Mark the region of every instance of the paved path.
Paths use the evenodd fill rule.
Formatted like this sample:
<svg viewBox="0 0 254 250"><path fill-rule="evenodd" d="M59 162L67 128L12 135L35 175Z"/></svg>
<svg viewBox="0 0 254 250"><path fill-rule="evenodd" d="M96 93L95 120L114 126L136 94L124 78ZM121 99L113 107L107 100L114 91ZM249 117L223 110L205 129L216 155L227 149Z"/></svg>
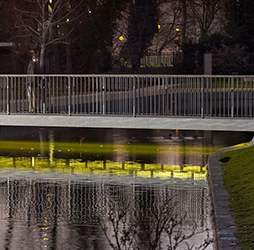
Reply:
<svg viewBox="0 0 254 250"><path fill-rule="evenodd" d="M218 151L213 154L209 157L208 167L209 173L208 180L209 182L212 199L214 214L214 218L216 237L216 245L218 250L240 250L235 235L236 228L229 205L229 200L228 193L225 188L223 180L223 174L220 162L219 160L222 153L229 150L234 150L229 148L225 148Z"/></svg>

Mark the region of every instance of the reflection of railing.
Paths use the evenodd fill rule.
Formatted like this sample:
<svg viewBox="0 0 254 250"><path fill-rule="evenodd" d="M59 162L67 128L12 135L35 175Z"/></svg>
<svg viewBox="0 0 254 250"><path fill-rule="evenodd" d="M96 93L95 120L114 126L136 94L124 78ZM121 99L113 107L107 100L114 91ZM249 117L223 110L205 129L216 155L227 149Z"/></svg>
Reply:
<svg viewBox="0 0 254 250"><path fill-rule="evenodd" d="M142 185L114 185L101 182L79 182L67 180L60 180L52 178L47 178L39 179L38 177L30 178L24 176L18 175L11 177L0 177L0 221L8 216L11 218L18 218L20 222L28 220L28 209L32 209L29 212L34 217L31 222L36 223L50 225L54 219L72 222L72 223L97 222L98 215L105 215L108 208L109 198L118 202L118 204L128 201L133 204L133 209L142 213L146 213L146 209L141 209L141 207L151 208L156 204L160 204L168 200L168 197L174 197L171 205L178 204L180 211L188 211L188 216L201 224L205 221L204 214L204 204L207 200L208 190L206 186L200 187L193 182L189 182L184 185L172 185L165 183L162 185L157 185L146 183ZM47 221L45 224L45 214L47 211Z"/></svg>
<svg viewBox="0 0 254 250"><path fill-rule="evenodd" d="M61 114L114 115L129 115L133 116L144 115L159 116L157 115L170 116L189 116L206 117L210 116L219 117L254 117L254 76L197 76L157 75L23 75L15 76L1 75L0 80L0 112L9 114L12 113L38 113Z"/></svg>
<svg viewBox="0 0 254 250"><path fill-rule="evenodd" d="M95 161L89 161L81 162L78 160L54 159L52 162L47 159L36 157L2 157L0 160L0 169L17 169L25 171L34 170L32 171L52 172L53 169L55 172L64 173L71 173L81 175L85 175L90 173L99 175L103 174L107 174L121 176L128 176L148 178L157 178L161 179L178 178L183 179L192 178L195 180L206 180L206 167L194 166L186 165L182 166L176 165L156 164L152 164L132 162Z"/></svg>
<svg viewBox="0 0 254 250"><path fill-rule="evenodd" d="M0 220L2 224L0 234L1 238L0 243L0 248L3 249L9 244L13 247L18 246L19 249L38 249L42 247L46 247L52 249L83 249L84 244L94 246L95 241L99 245L99 249L108 249L99 221L104 220L108 229L110 234L111 230L109 215L122 214L123 209L126 209L128 224L135 222L135 229L150 228L156 228L151 216L154 215L160 219L162 214L170 218L185 218L182 225L185 233L193 228L195 222L197 231L202 231L208 227L210 228L209 221L209 214L207 210L209 203L207 187L200 187L191 182L188 186L181 186L175 187L167 184L155 186L155 185L144 184L140 186L130 185L115 185L92 182L80 182L57 180L30 178L18 176L14 177L4 177L0 176ZM161 209L166 209L167 213L161 213ZM142 238L138 232L137 238ZM80 243L75 247L76 242ZM200 241L200 233L198 238Z"/></svg>

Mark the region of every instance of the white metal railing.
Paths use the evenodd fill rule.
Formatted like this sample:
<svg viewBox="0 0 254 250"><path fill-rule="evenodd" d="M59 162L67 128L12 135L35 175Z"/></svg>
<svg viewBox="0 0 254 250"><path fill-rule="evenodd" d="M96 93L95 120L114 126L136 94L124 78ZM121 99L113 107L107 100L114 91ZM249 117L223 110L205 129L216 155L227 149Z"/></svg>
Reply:
<svg viewBox="0 0 254 250"><path fill-rule="evenodd" d="M74 114L95 115L117 115L140 116L144 115L155 116L194 116L203 118L206 117L254 117L254 106L253 102L254 96L254 76L228 76L180 75L0 75L0 112L9 114L16 113L32 113L65 114L70 115Z"/></svg>

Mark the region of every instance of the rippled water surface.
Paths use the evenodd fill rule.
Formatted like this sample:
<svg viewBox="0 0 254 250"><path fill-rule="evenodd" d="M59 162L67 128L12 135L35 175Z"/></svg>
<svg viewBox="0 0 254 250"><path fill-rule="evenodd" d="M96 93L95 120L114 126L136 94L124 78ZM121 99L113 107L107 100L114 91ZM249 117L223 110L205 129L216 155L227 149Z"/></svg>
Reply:
<svg viewBox="0 0 254 250"><path fill-rule="evenodd" d="M187 249L192 246L197 247L214 239L209 192L206 178L207 172L205 167L209 155L223 147L252 140L252 133L247 133L157 130L71 129L8 128L2 127L0 133L0 249L138 249L171 249L168 247L178 245L178 249ZM205 249L213 249L212 243Z"/></svg>

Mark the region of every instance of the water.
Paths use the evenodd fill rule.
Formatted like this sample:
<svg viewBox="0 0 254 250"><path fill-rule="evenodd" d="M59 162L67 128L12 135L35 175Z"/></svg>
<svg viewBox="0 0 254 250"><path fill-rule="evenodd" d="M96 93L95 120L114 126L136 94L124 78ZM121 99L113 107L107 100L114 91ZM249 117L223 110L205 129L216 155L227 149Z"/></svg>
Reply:
<svg viewBox="0 0 254 250"><path fill-rule="evenodd" d="M166 249L179 243L178 249L188 249L186 245L197 247L206 240L211 241L214 237L211 216L211 207L205 167L209 155L220 148L251 140L253 133L152 130L78 129L50 129L1 127L0 135L0 249L129 249ZM205 249L213 249L212 243Z"/></svg>

